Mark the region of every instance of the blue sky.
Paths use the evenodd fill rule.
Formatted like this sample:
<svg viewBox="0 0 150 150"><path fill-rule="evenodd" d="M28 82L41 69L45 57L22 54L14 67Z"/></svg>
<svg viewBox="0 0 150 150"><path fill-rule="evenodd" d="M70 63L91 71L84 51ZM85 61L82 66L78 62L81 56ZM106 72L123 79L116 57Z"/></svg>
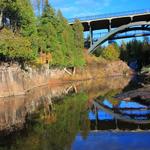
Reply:
<svg viewBox="0 0 150 150"><path fill-rule="evenodd" d="M150 0L51 0L50 3L56 10L59 9L62 11L63 15L67 18L77 17L84 16L95 15L109 13L126 11L142 9L146 9L150 8Z"/></svg>

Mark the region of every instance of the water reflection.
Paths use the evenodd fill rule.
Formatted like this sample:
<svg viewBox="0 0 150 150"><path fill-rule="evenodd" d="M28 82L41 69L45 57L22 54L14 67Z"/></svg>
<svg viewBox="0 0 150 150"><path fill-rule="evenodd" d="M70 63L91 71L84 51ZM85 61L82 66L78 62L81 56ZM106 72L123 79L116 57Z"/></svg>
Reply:
<svg viewBox="0 0 150 150"><path fill-rule="evenodd" d="M0 131L9 130L11 131L16 129L23 128L23 127L26 122L27 116L31 114L39 108L37 107L46 106L49 104L52 105L52 99L56 99L66 94L66 92L65 90L71 85L66 85L64 86L59 86L51 88L49 87L42 87L34 89L27 94L29 95L15 97L1 98L0 99Z"/></svg>
<svg viewBox="0 0 150 150"><path fill-rule="evenodd" d="M28 118L28 122L26 125L26 129L22 130L24 131L20 133L14 133L8 137L6 136L4 141L4 135L1 139L1 141L5 142L4 147L8 150L11 144L11 150L15 149L19 149L17 150L23 149L27 150L27 149L31 150L44 149L50 150L48 149L56 150L71 149L71 145L73 142L77 133L82 130L84 130L84 132L82 132L83 136L87 136L89 129L90 126L87 114L88 114L88 111L86 105L87 95L83 93L78 93L80 94L73 94L69 96L63 97L63 100L58 103L54 103L53 105L53 109L49 112L51 113L46 113L45 108L40 106L34 115L30 115L30 118ZM10 143L13 142L15 143Z"/></svg>
<svg viewBox="0 0 150 150"><path fill-rule="evenodd" d="M96 101L93 101L93 105L91 105L89 113L89 118L91 122L91 130L117 130L115 131L124 130L135 130L133 131L140 130L145 130L150 129L150 108L147 106L140 104L136 102L128 101L119 101L117 105L113 105L109 100L105 99L104 100L100 102Z"/></svg>
<svg viewBox="0 0 150 150"><path fill-rule="evenodd" d="M0 100L0 125L1 129L0 136L0 149L7 150L51 150L65 150L76 149L76 142L82 145L78 140L85 142L96 132L106 137L107 134L103 135L105 130L109 131L110 130L117 132L128 130L136 131L143 130L148 130L150 126L150 111L148 103L141 103L132 99L124 100L116 99L116 94L120 93L128 84L131 78L117 78L112 78L104 80L94 81L94 80L69 84L53 87L45 87L34 90L29 92L27 96L21 97L13 97L6 99Z"/></svg>
<svg viewBox="0 0 150 150"><path fill-rule="evenodd" d="M62 103L63 105L63 100L65 95L84 92L87 96L87 101L92 99L100 95L104 95L110 91L112 90L121 91L121 89L128 84L130 78L123 78L121 77L119 78L107 80L99 80L101 81L95 80L91 80L83 82L59 85L51 87L50 86L42 87L34 89L24 96L12 97L4 98L0 98L0 131L8 130L12 131L16 129L23 128L25 123L26 123L27 117L34 113L34 112L38 110L39 107L44 108L44 113L49 113L49 108L51 108L54 102L55 103Z"/></svg>
<svg viewBox="0 0 150 150"><path fill-rule="evenodd" d="M135 150L149 150L150 144L149 140L150 136L150 133L148 132L112 132L100 131L102 132L96 131L98 132L90 132L86 140L83 139L80 134L77 135L75 140L72 146L72 150Z"/></svg>

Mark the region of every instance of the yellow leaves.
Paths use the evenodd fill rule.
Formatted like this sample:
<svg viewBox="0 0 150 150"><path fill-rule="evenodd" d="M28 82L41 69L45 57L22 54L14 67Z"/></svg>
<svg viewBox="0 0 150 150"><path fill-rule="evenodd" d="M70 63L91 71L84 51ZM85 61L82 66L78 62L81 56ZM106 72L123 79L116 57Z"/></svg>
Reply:
<svg viewBox="0 0 150 150"><path fill-rule="evenodd" d="M48 63L52 62L52 57L51 53L47 53L47 54L42 52L38 55L40 56L36 59L36 63L38 64L42 64L40 65L45 64L50 64Z"/></svg>
<svg viewBox="0 0 150 150"><path fill-rule="evenodd" d="M9 38L13 38L11 39L15 38L15 36L13 32L5 28L1 30L0 31L0 40L4 40Z"/></svg>
<svg viewBox="0 0 150 150"><path fill-rule="evenodd" d="M110 45L105 48L104 49L102 52L101 56L106 59L111 60L118 60L118 59L120 55L119 50L114 46L116 45L112 44Z"/></svg>

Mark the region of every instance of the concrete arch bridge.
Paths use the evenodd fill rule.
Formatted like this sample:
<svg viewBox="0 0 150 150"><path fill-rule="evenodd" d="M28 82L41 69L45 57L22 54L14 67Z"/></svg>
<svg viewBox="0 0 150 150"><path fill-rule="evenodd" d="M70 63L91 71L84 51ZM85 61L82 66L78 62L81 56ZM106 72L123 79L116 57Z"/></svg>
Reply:
<svg viewBox="0 0 150 150"><path fill-rule="evenodd" d="M79 17L69 19L69 24L72 25L75 20L75 19L79 19L81 22L84 28L84 32L89 31L90 39L90 44L89 53L91 53L95 51L97 47L104 43L106 41L110 41L108 40L127 38L134 37L149 36L150 34L150 9L145 9L141 10L129 11L115 13L109 14L105 14L93 16ZM97 30L101 31L104 30L108 30L108 33L104 36L100 38L94 43L93 34L94 32L92 31L97 31ZM132 33L129 34L130 30ZM137 31L141 31L139 32L137 34ZM123 33L127 33L125 34L123 36Z"/></svg>

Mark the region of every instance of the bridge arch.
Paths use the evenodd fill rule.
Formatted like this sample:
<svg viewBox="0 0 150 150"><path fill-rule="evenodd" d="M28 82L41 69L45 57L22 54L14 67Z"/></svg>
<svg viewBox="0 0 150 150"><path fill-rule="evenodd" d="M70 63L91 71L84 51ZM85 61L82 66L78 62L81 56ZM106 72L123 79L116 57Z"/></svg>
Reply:
<svg viewBox="0 0 150 150"><path fill-rule="evenodd" d="M88 49L89 54L90 53L93 53L96 49L96 48L102 44L106 41L110 39L110 38L115 36L116 34L121 33L128 31L139 30L145 30L150 31L149 25L150 27L150 21L146 22L148 21L141 21L139 22L134 22L124 25L121 26L109 32L108 34L101 38Z"/></svg>

